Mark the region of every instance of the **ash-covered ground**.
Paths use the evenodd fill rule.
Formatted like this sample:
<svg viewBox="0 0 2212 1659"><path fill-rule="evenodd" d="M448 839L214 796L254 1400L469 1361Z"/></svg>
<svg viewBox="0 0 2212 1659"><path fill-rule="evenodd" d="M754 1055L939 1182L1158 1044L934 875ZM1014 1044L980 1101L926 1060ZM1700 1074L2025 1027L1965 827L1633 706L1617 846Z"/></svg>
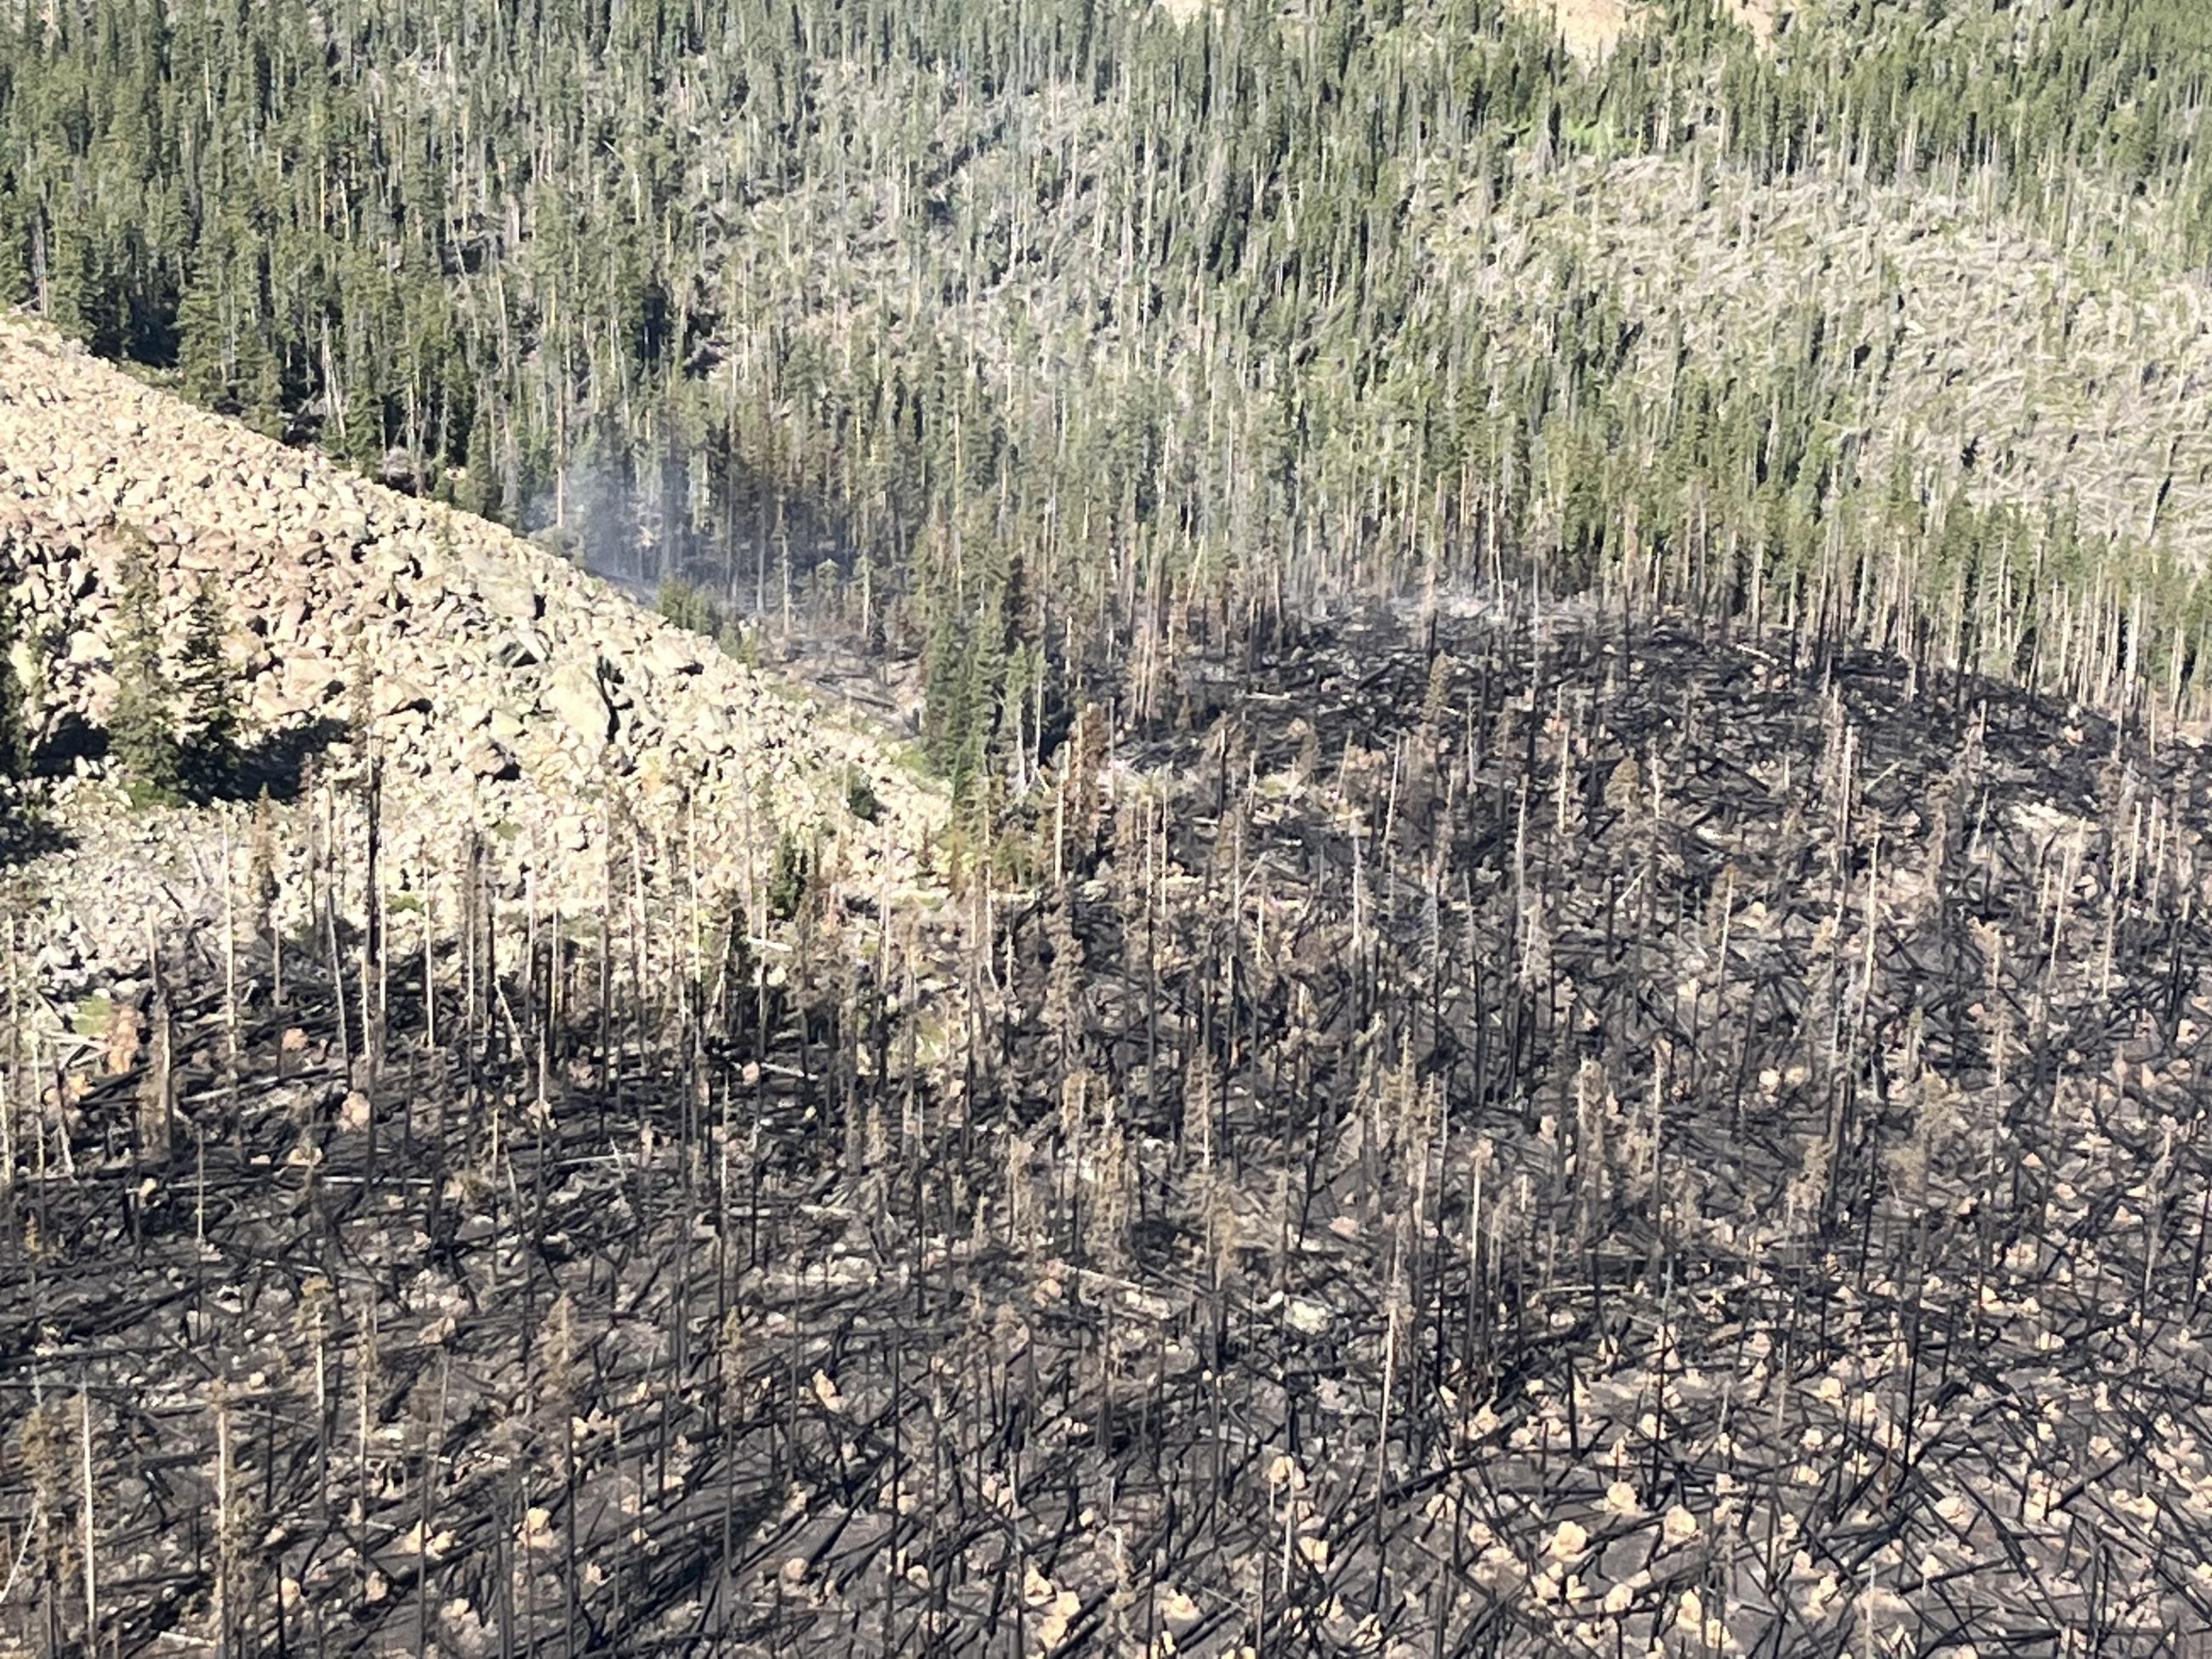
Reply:
<svg viewBox="0 0 2212 1659"><path fill-rule="evenodd" d="M556 927L489 884L436 899L468 942L433 949L431 1008L407 922L292 943L280 1006L266 940L163 939L164 975L61 1040L17 1018L0 1259L0 1644L100 1653L2128 1654L2197 1651L2212 1621L2205 1276L2206 757L2187 741L1890 659L1586 619L1577 625L1340 623L1194 665L1156 717L1115 740L1087 717L956 904L969 946L957 961L863 890L817 882L779 927L686 914L649 838L612 853L604 926Z"/></svg>

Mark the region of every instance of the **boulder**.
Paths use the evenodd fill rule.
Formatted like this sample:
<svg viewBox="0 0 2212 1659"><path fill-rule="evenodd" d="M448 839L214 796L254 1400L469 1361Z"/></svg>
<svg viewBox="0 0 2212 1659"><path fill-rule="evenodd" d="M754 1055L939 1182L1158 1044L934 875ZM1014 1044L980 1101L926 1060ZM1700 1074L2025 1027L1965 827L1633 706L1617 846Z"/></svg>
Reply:
<svg viewBox="0 0 2212 1659"><path fill-rule="evenodd" d="M515 758L501 744L483 737L472 744L464 757L464 763L469 772L480 780L489 781L511 781L519 775L520 769Z"/></svg>
<svg viewBox="0 0 2212 1659"><path fill-rule="evenodd" d="M684 633L672 628L654 632L645 643L641 654L647 667L655 674L694 676L702 671L702 653Z"/></svg>
<svg viewBox="0 0 2212 1659"><path fill-rule="evenodd" d="M673 730L702 754L718 756L731 753L736 746L736 732L730 716L720 706L696 700L688 719L676 725Z"/></svg>
<svg viewBox="0 0 2212 1659"><path fill-rule="evenodd" d="M284 659L282 673L283 692L299 707L313 708L344 696L346 685L343 667L326 658L310 654L289 656Z"/></svg>
<svg viewBox="0 0 2212 1659"><path fill-rule="evenodd" d="M612 739L617 731L616 714L605 694L596 662L573 658L556 667L549 680L543 697L545 707L592 748Z"/></svg>
<svg viewBox="0 0 2212 1659"><path fill-rule="evenodd" d="M406 677L392 677L383 681L377 690L375 713L387 717L410 712L427 713L431 706L430 693L420 684Z"/></svg>
<svg viewBox="0 0 2212 1659"><path fill-rule="evenodd" d="M502 668L514 669L538 665L547 660L550 649L536 630L527 626L519 626L494 647L493 658Z"/></svg>
<svg viewBox="0 0 2212 1659"><path fill-rule="evenodd" d="M485 549L472 547L462 550L459 561L487 610L507 622L527 624L535 622L542 611L542 599L527 575L519 566Z"/></svg>
<svg viewBox="0 0 2212 1659"><path fill-rule="evenodd" d="M403 447L394 446L387 450L378 468L378 480L386 487L410 495L416 493L419 487L418 470L414 456Z"/></svg>
<svg viewBox="0 0 2212 1659"><path fill-rule="evenodd" d="M265 677L254 683L249 700L250 713L255 720L267 726L275 727L290 723L310 711L298 698L288 693L273 677Z"/></svg>

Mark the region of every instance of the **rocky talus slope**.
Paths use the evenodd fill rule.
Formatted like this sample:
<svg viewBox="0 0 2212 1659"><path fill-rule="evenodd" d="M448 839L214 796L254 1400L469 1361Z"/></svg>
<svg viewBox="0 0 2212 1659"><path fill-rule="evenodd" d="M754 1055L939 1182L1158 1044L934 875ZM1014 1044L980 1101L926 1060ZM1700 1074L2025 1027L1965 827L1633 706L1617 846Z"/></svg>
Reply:
<svg viewBox="0 0 2212 1659"><path fill-rule="evenodd" d="M279 908L306 896L309 843L345 844L363 792L337 786L366 769L353 737L365 722L383 772L379 855L386 889L431 893L475 838L504 888L550 910L601 906L619 844L658 842L709 904L734 891L761 912L766 871L787 836L874 896L913 891L939 799L882 740L635 605L605 583L498 526L391 491L146 386L28 322L0 318L0 566L29 623L15 650L37 735L100 732L113 704L121 580L132 547L147 549L161 591L166 644L180 648L194 592L211 576L226 602L247 749L282 796L311 787L275 813ZM220 847L230 846L234 882L244 881L248 805L131 813L106 767L80 759L52 807L64 845L38 860L32 883L51 914L47 968L64 978L125 963L155 922L221 915Z"/></svg>

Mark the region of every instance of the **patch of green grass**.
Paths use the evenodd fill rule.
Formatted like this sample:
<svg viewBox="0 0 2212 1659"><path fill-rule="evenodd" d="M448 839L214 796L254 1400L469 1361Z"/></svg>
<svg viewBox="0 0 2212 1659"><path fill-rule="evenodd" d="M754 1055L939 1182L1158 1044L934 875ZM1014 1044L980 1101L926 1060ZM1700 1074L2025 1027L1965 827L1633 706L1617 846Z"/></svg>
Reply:
<svg viewBox="0 0 2212 1659"><path fill-rule="evenodd" d="M111 998L102 994L94 994L78 1001L72 1011L71 1027L77 1036L90 1038L103 1038L112 1030L116 1014L116 1007Z"/></svg>
<svg viewBox="0 0 2212 1659"><path fill-rule="evenodd" d="M942 793L945 785L944 776L932 763L923 745L917 740L890 737L878 731L867 733L892 765L915 783L936 793Z"/></svg>

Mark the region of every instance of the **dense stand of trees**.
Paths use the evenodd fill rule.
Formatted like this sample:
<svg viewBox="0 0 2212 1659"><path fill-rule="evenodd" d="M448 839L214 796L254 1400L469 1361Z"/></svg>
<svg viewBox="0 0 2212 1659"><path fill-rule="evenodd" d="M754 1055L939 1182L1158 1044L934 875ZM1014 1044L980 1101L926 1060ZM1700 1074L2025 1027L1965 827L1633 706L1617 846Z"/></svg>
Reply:
<svg viewBox="0 0 2212 1659"><path fill-rule="evenodd" d="M646 580L675 571L769 615L825 599L927 650L932 750L963 779L1036 744L1066 684L1126 674L1146 706L1182 639L1307 595L1508 574L1833 626L2106 695L2140 684L2177 700L2193 688L2205 606L2160 549L2105 547L2063 519L1974 507L1913 473L1860 477L1845 428L1882 297L1651 387L1620 374L1633 329L1603 270L1564 270L1516 303L1479 297L1482 209L1576 155L1677 155L1763 175L1976 185L1989 210L2074 234L2135 239L2177 270L2212 250L2212 173L2196 145L2212 27L2191 0L2020 7L1966 0L1805 7L1774 47L1693 0L1676 0L1595 70L1492 0L1179 9L1044 0L922 8L871 0L545 0L526 4L94 0L21 9L0 77L0 286L102 350L167 370L191 396L528 527L556 526L588 553L634 552Z"/></svg>

